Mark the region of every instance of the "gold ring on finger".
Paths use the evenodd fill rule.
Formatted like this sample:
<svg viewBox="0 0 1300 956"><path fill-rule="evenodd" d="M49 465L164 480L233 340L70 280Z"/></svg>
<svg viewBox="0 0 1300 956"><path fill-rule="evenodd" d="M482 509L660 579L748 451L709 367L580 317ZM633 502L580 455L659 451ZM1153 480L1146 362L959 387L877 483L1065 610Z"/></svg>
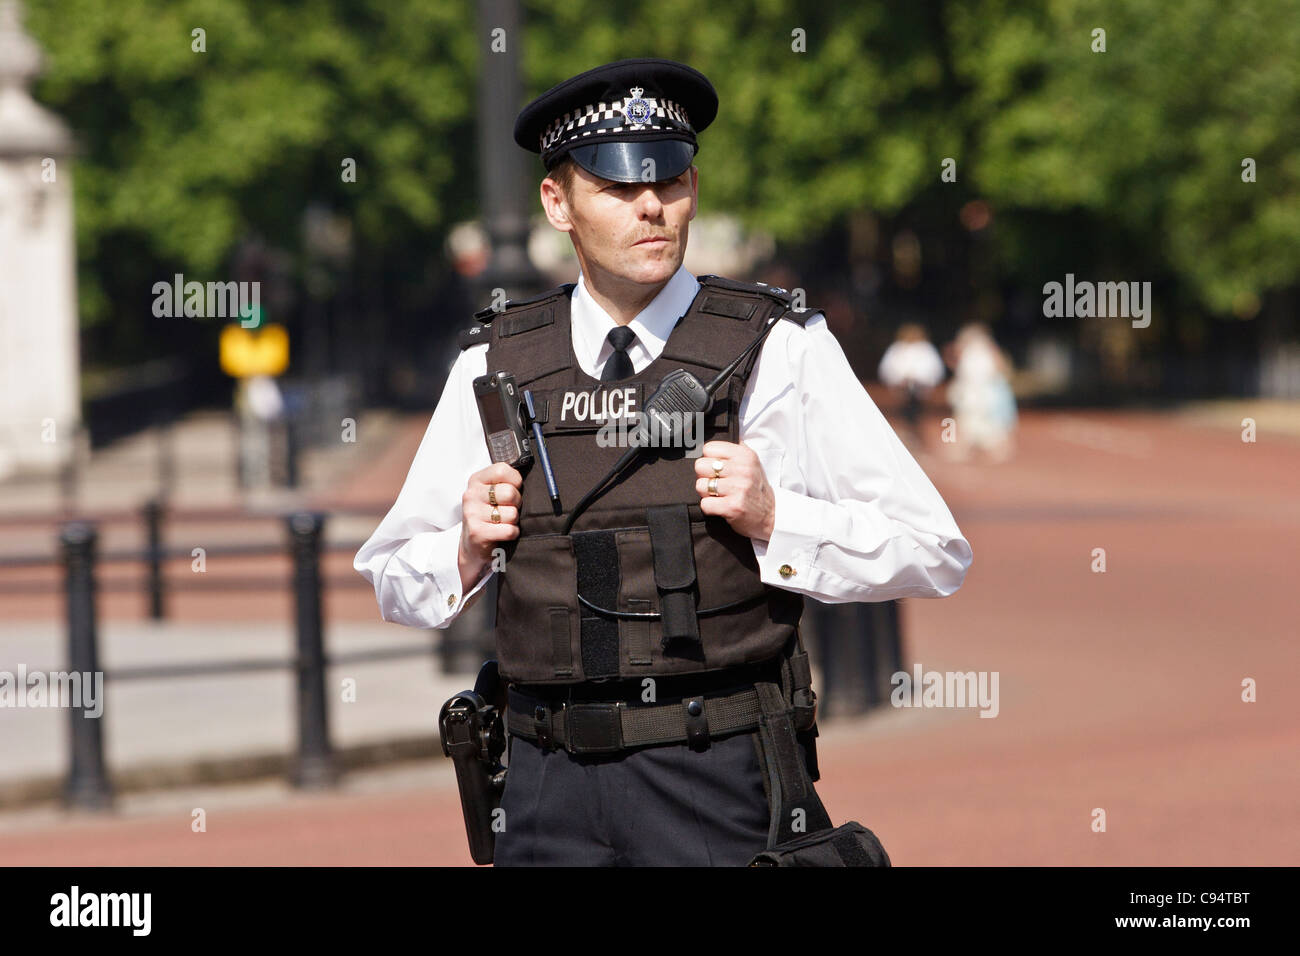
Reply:
<svg viewBox="0 0 1300 956"><path fill-rule="evenodd" d="M495 484L489 484L488 497L489 504L495 507L499 504L495 494Z"/></svg>
<svg viewBox="0 0 1300 956"><path fill-rule="evenodd" d="M715 477L721 476L725 463L724 461L715 459L712 463L712 467Z"/></svg>
<svg viewBox="0 0 1300 956"><path fill-rule="evenodd" d="M717 489L717 486L719 479L718 475L713 477L708 480L708 492L710 496L721 496Z"/></svg>
<svg viewBox="0 0 1300 956"><path fill-rule="evenodd" d="M501 522L501 515L499 507L493 505L490 518L491 522L495 524Z"/></svg>

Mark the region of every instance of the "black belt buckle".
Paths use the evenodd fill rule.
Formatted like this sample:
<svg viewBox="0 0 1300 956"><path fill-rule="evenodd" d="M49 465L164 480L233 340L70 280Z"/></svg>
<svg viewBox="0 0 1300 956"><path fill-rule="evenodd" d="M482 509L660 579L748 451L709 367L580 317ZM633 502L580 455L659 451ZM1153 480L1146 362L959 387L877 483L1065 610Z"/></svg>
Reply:
<svg viewBox="0 0 1300 956"><path fill-rule="evenodd" d="M622 701L606 703L566 703L564 707L565 719L565 747L568 752L575 754L613 753L624 749L621 724L621 712L625 705Z"/></svg>

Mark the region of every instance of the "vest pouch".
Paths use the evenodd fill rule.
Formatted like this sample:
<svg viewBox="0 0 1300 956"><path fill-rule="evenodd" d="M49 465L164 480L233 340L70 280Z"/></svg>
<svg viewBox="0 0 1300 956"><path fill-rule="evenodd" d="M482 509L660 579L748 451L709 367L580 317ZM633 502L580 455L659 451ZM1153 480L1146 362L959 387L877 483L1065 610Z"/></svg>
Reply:
<svg viewBox="0 0 1300 956"><path fill-rule="evenodd" d="M662 639L665 649L673 640L687 640L699 643L700 637L696 614L696 568L694 558L694 546L687 506L680 504L646 509L656 586L660 602Z"/></svg>
<svg viewBox="0 0 1300 956"><path fill-rule="evenodd" d="M665 594L669 603L668 641L663 617L619 620L621 677L633 677L653 673L689 673L766 661L780 654L799 619L803 604L798 595L762 584L750 541L724 533L730 529L723 518L703 517L689 521L692 567L669 565L672 547L655 548L651 528L622 529L615 533L620 571L617 610L665 614ZM689 601L699 639L674 639L672 601ZM714 613L697 614L717 608L726 608Z"/></svg>
<svg viewBox="0 0 1300 956"><path fill-rule="evenodd" d="M524 683L554 683L580 680L579 614L576 567L572 538L560 535L525 535L518 538L499 581L496 641L500 675L507 680Z"/></svg>

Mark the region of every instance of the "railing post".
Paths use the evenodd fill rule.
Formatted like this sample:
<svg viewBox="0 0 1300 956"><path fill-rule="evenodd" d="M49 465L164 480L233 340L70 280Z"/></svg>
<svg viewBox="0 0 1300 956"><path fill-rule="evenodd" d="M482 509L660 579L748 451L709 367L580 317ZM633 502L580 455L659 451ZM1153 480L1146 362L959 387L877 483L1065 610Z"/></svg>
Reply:
<svg viewBox="0 0 1300 956"><path fill-rule="evenodd" d="M881 705L889 701L893 690L892 676L902 670L902 657L899 600L868 604L866 636L869 666L867 670L868 706Z"/></svg>
<svg viewBox="0 0 1300 956"><path fill-rule="evenodd" d="M842 701L836 713L843 714L860 715L868 711L875 702L872 688L869 661L872 652L868 619L870 607L858 602L832 605L838 619L840 632L843 636L840 645L842 687Z"/></svg>
<svg viewBox="0 0 1300 956"><path fill-rule="evenodd" d="M298 754L290 775L293 785L302 788L316 788L332 785L339 775L329 741L326 687L326 665L322 629L322 606L320 562L321 541L325 516L319 513L302 512L287 516L294 575L297 663L296 673L298 728Z"/></svg>
<svg viewBox="0 0 1300 956"><path fill-rule="evenodd" d="M73 422L68 429L71 452L59 468L59 481L61 506L65 514L70 515L77 510L80 481L82 426L79 422Z"/></svg>
<svg viewBox="0 0 1300 956"><path fill-rule="evenodd" d="M162 540L162 529L163 505L159 500L153 499L144 504L143 513L146 529L147 590L149 603L149 615L152 620L159 621L164 619L164 608L162 563L164 554Z"/></svg>
<svg viewBox="0 0 1300 956"><path fill-rule="evenodd" d="M299 422L297 412L285 414L284 423L285 463L285 476L286 486L290 488L297 488L299 484L299 447L301 439L301 426Z"/></svg>
<svg viewBox="0 0 1300 956"><path fill-rule="evenodd" d="M892 691L892 675L902 670L903 664L901 600L897 599L889 601L885 610L887 633L887 639L882 656L884 665L878 686L882 688L881 693L883 698L887 700Z"/></svg>
<svg viewBox="0 0 1300 956"><path fill-rule="evenodd" d="M64 526L59 535L65 569L69 671L95 676L99 671L97 652L95 567L97 532L92 523L74 522ZM64 790L64 801L68 806L79 809L100 810L111 806L112 794L105 770L102 733L102 707L100 717L88 717L83 708L69 708L70 728L70 759Z"/></svg>
<svg viewBox="0 0 1300 956"><path fill-rule="evenodd" d="M820 666L821 686L815 688L818 699L818 713L827 718L840 715L844 708L845 663L843 659L843 646L844 636L837 622L834 607L813 599L805 601L805 616L808 620L816 648L815 658Z"/></svg>
<svg viewBox="0 0 1300 956"><path fill-rule="evenodd" d="M175 484L176 467L175 462L175 446L173 420L160 413L155 426L158 497L160 501L165 501L170 494Z"/></svg>

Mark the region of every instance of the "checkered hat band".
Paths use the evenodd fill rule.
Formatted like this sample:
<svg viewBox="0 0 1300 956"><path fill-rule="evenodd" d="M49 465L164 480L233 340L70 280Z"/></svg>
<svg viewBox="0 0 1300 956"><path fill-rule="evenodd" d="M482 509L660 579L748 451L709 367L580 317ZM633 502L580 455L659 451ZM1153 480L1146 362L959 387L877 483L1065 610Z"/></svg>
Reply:
<svg viewBox="0 0 1300 956"><path fill-rule="evenodd" d="M691 130L686 112L674 101L652 97L641 97L650 108L649 122L635 126L629 125L623 111L635 98L626 97L619 101L591 104L565 114L550 125L541 137L541 151L546 152L566 143L596 134L604 134L635 130Z"/></svg>

